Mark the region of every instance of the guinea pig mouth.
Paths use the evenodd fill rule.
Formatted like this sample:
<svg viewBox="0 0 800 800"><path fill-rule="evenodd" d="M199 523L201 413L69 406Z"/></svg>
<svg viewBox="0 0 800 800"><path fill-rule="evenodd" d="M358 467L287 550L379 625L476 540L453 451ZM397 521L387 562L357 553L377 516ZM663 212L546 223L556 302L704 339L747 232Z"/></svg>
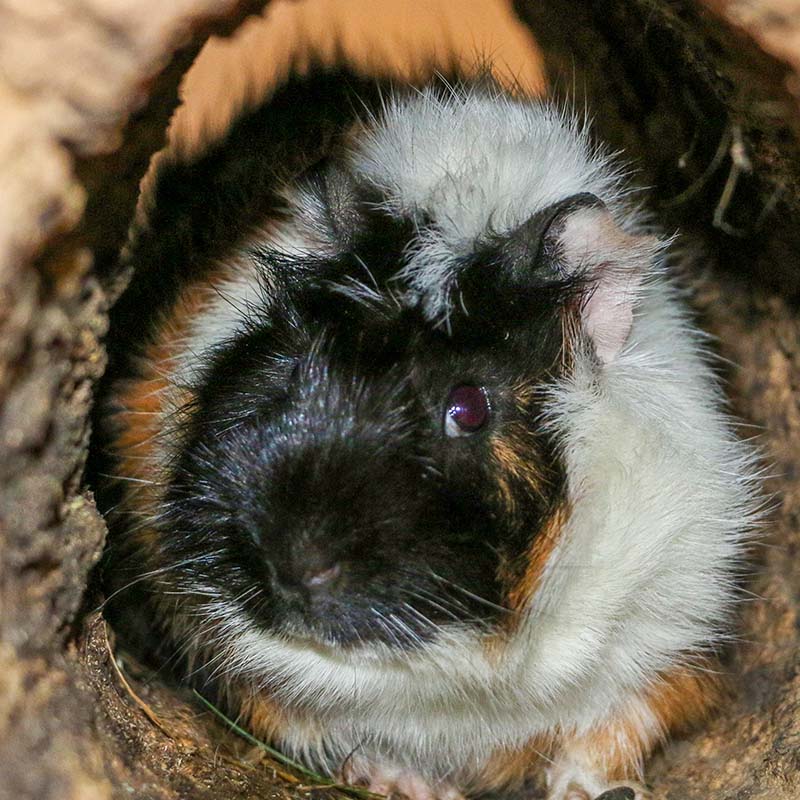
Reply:
<svg viewBox="0 0 800 800"><path fill-rule="evenodd" d="M351 649L366 645L380 645L391 650L411 651L419 648L432 641L440 627L430 622L426 625L421 615L409 608L393 608L341 600L327 596L313 596L301 607L294 606L283 610L277 627L280 634L293 641L314 646L319 645Z"/></svg>
<svg viewBox="0 0 800 800"><path fill-rule="evenodd" d="M268 631L290 642L314 648L331 647L340 651L367 647L380 650L384 655L417 651L445 635L461 632L486 633L498 620L476 608L471 608L429 585L406 587L379 582L378 586L362 583L343 566L334 566L310 575L305 583L281 587L274 592L267 617L261 621Z"/></svg>
<svg viewBox="0 0 800 800"><path fill-rule="evenodd" d="M258 617L260 626L284 638L340 647L380 646L384 649L408 652L460 631L485 632L510 612L502 606L502 591L496 579L495 551L456 540L448 526L424 530L413 537L402 529L393 537L329 535L318 525L289 530L291 534L278 546L271 547L251 574L264 588L259 601L249 607Z"/></svg>
<svg viewBox="0 0 800 800"><path fill-rule="evenodd" d="M361 581L347 569L347 565L335 563L303 573L303 579L290 582L273 581L270 601L260 622L272 632L287 640L311 646L327 646L350 649L365 645L378 645L385 649L407 652L419 648L432 641L443 628L443 621L432 617L432 609L415 607L401 589L391 591L381 582L377 587ZM439 604L432 599L432 608Z"/></svg>

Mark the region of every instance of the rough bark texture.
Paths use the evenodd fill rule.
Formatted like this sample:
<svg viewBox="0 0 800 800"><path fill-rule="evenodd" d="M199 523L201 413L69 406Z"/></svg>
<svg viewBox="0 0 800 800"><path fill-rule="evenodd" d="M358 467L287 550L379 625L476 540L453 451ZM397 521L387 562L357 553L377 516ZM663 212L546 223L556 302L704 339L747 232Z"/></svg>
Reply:
<svg viewBox="0 0 800 800"><path fill-rule="evenodd" d="M137 185L151 152L162 143L167 111L174 103L176 79L209 23L224 13L230 21L243 16L243 3L190 0L179 2L58 2L30 4L11 0L0 4L0 412L0 798L100 800L121 792L113 765L125 748L121 738L116 749L103 746L112 740L97 723L104 718L90 677L96 676L92 662L78 660L75 642L86 621L79 615L90 570L101 552L105 528L80 480L89 436L87 420L93 387L103 368L104 294L96 275L106 257L119 248L136 196ZM148 102L148 86L161 71L163 76L139 121L129 116ZM183 55L164 71L176 49L184 45Z"/></svg>
<svg viewBox="0 0 800 800"><path fill-rule="evenodd" d="M148 157L161 144L180 75L213 25L233 27L256 3L213 0L52 0L48 3L0 0L0 685L0 798L105 800L109 798L287 798L308 793L241 748L185 698L112 658L113 642L86 592L88 576L102 549L105 528L81 479L88 437L87 419L93 387L103 368L102 338L107 300L115 290L114 257L123 239ZM743 642L729 659L735 697L706 729L668 745L649 769L657 797L672 800L795 800L800 794L800 232L800 8L796 0L606 0L518 0L518 12L533 27L556 82L587 95L602 136L625 150L655 191L658 213L691 233L710 255L693 274L701 320L719 339L719 351L737 365L727 376L736 413L758 426L777 502L742 625Z"/></svg>

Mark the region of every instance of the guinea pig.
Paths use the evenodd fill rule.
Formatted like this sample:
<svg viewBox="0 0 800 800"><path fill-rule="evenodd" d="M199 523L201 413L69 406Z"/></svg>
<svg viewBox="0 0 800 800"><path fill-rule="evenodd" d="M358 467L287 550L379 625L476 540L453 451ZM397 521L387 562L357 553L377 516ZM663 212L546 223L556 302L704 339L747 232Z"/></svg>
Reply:
<svg viewBox="0 0 800 800"><path fill-rule="evenodd" d="M644 799L643 760L664 737L706 717L719 695L718 649L731 634L738 580L759 508L757 458L734 433L706 347L672 275L680 256L641 210L620 166L563 104L515 96L487 80L435 81L416 87L379 85L336 70L292 78L260 107L243 112L226 137L190 160L176 157L162 167L122 257L134 276L112 314L109 374L98 420L106 469L98 491L112 530L106 572L144 588L148 632L180 660L183 678L216 698L255 734L321 770L379 793L443 800L519 785L543 771L550 800L588 800L625 785L618 797Z"/></svg>

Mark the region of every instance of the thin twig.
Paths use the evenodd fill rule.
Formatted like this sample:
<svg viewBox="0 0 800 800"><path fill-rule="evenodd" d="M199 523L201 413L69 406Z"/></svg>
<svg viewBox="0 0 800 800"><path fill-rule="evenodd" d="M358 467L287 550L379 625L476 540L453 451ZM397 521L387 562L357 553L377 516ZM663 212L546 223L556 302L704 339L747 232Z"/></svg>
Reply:
<svg viewBox="0 0 800 800"><path fill-rule="evenodd" d="M134 690L125 676L117 662L116 657L112 649L108 633L107 624L103 620L105 645L109 660L119 681L122 685L130 697L145 715L161 732L174 741L177 741L176 737L167 729L153 710Z"/></svg>
<svg viewBox="0 0 800 800"><path fill-rule="evenodd" d="M197 691L193 690L194 694L201 703L214 714L228 725L230 729L251 744L260 749L277 761L291 768L313 782L314 788L324 788L336 790L360 800L385 800L384 796L363 788L340 783L325 777L309 769L258 739L228 717Z"/></svg>

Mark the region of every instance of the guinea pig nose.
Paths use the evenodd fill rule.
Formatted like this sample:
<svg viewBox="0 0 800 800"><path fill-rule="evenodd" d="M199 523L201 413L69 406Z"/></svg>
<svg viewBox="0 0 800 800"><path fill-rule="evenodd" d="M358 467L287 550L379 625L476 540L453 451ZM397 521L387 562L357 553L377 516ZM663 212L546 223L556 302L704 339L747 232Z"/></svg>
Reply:
<svg viewBox="0 0 800 800"><path fill-rule="evenodd" d="M340 564L336 563L328 567L321 568L315 567L307 570L303 573L302 582L312 591L319 589L329 589L336 581L342 573L342 568Z"/></svg>
<svg viewBox="0 0 800 800"><path fill-rule="evenodd" d="M303 583L311 590L329 588L341 576L341 567L339 563L335 563L327 568L311 568L306 570L302 577Z"/></svg>

